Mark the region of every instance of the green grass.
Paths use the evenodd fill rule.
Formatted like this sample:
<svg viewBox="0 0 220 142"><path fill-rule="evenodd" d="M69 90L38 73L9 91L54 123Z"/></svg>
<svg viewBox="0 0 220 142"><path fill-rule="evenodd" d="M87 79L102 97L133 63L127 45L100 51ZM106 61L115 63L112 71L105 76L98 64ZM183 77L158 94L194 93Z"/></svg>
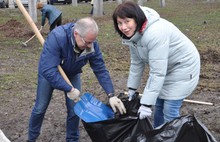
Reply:
<svg viewBox="0 0 220 142"><path fill-rule="evenodd" d="M220 33L216 30L220 28L220 4L218 1L211 3L207 3L206 1L198 0L166 0L166 5L164 8L160 8L159 1L149 1L144 3L144 6L148 6L155 9L162 17L172 22L191 39L192 39L199 48L207 47L207 41L211 41L212 46L219 47L219 41ZM114 32L111 16L117 4L116 2L104 2L104 7L105 15L102 17L94 17L98 22L100 29L100 33L98 37L99 41L105 43L111 41L118 41L118 36ZM83 3L79 3L77 7L73 7L72 5L54 5L58 8L63 12L63 21L66 22L83 17L90 16L89 13L91 9L91 6L88 2L87 4ZM18 8L14 9L2 9L1 12L0 24L5 24L8 20L13 19L20 21L25 24L29 24L24 20L24 16L21 13ZM40 23L41 14L38 10L38 23ZM5 37L1 35L1 39ZM116 42L117 46L120 45ZM16 39L15 42L16 45Z"/></svg>

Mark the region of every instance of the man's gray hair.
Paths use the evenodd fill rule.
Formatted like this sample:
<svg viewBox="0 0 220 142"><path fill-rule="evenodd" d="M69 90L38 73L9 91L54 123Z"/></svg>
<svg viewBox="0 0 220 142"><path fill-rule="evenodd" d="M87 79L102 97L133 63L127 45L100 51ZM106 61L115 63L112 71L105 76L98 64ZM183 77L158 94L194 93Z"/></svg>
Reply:
<svg viewBox="0 0 220 142"><path fill-rule="evenodd" d="M77 20L76 24L75 22L74 30L79 33L82 37L84 37L89 33L93 34L97 34L98 36L98 30L99 32L98 26L94 19L90 17L87 17Z"/></svg>

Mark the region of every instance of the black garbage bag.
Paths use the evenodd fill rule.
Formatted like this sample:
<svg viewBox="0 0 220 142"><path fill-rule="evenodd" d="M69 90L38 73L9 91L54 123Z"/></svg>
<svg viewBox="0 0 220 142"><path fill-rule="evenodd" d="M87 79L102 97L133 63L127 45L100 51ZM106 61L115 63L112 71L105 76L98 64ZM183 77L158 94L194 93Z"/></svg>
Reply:
<svg viewBox="0 0 220 142"><path fill-rule="evenodd" d="M124 115L116 114L113 119L95 122L90 122L88 123L82 120L85 129L93 142L217 142L210 132L195 116L189 115L182 116L164 124L154 129L153 128L148 118L142 120L138 119L137 114L138 109L140 105L140 99L137 94L135 100L129 101L122 93L119 97L125 105L128 114Z"/></svg>
<svg viewBox="0 0 220 142"><path fill-rule="evenodd" d="M141 141L146 142L146 138L145 133L150 130L152 129L151 125L148 120L149 119L140 120L136 117L127 117L123 118L119 118L97 122L91 123L87 123L83 121L83 124L88 134L93 142L143 142Z"/></svg>
<svg viewBox="0 0 220 142"><path fill-rule="evenodd" d="M91 123L87 123L84 121L82 121L85 129L93 142L141 142L145 142L146 138L145 133L148 131L153 129L153 128L150 122L147 118L143 120L138 119L137 114L138 109L140 105L140 100L137 96L133 101L128 101L127 97L124 98L123 94L119 94L121 95L117 96L121 99L125 106L127 111L126 115L115 114L115 118L113 119L96 122Z"/></svg>
<svg viewBox="0 0 220 142"><path fill-rule="evenodd" d="M175 119L173 121L165 123L164 125L158 127L153 130L147 132L146 135L148 141L151 142L217 142L216 140L209 131L195 116L190 115L186 115Z"/></svg>

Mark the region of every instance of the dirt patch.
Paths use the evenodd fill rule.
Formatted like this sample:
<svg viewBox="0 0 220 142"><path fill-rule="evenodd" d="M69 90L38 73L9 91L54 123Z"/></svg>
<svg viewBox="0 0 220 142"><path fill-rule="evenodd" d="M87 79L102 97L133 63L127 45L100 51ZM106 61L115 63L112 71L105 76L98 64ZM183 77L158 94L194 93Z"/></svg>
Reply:
<svg viewBox="0 0 220 142"><path fill-rule="evenodd" d="M201 51L200 50L201 60L203 63L212 63L216 64L220 63L220 52L216 50L212 49L207 49L209 50Z"/></svg>
<svg viewBox="0 0 220 142"><path fill-rule="evenodd" d="M1 41L0 46L1 51L0 54L1 63L0 61L0 84L1 82L0 91L0 128L11 141L16 142L26 141L27 137L28 121L35 99L35 96L37 76L37 68L38 60L41 50L39 47L39 41L34 40L26 47L12 45L8 47ZM220 118L220 79L219 81L220 75L220 50L213 49L209 48L210 49L202 49L199 51L201 55L202 65L200 80L198 87L188 99L210 102L214 103L214 106L206 105L202 105L184 102L182 109L182 115L187 114L195 114L204 125L208 128L218 141L220 141L220 125L218 121ZM62 92L56 90L52 99L44 120L41 134L37 142L61 142L65 141L65 127L66 111L64 98ZM115 47L109 43L100 43L103 47L107 46L112 48L103 48L102 50L106 55L106 64L110 72L115 85L116 92L122 92L126 88L126 84L128 71L128 64L129 58L124 48ZM8 38L12 38L27 39L35 34L28 29L30 28L13 19L0 26L0 33ZM105 101L105 95L91 71L85 67L87 69L84 71L83 82L83 92L92 92L101 100ZM80 128L81 135L80 138L80 142L89 142L91 141L81 123ZM141 89L143 90L147 77L147 71L146 76L142 81ZM42 32L47 36L47 31ZM104 19L98 19L99 21ZM64 22L69 22L68 20Z"/></svg>
<svg viewBox="0 0 220 142"><path fill-rule="evenodd" d="M2 30L4 32L6 37L11 38L16 38L28 36L32 33L28 33L28 30L25 29L23 24L14 19L10 19L12 20L7 21L5 24L0 26L0 30ZM33 36L33 31L32 34Z"/></svg>

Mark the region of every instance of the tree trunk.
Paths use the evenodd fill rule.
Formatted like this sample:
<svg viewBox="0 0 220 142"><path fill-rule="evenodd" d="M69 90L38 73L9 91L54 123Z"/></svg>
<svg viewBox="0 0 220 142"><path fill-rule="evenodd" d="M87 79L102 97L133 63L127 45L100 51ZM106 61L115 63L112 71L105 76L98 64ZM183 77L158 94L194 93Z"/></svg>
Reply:
<svg viewBox="0 0 220 142"><path fill-rule="evenodd" d="M146 0L138 0L137 4L138 2L138 5L144 6L143 5L145 1Z"/></svg>
<svg viewBox="0 0 220 142"><path fill-rule="evenodd" d="M165 7L165 0L160 0L160 7Z"/></svg>
<svg viewBox="0 0 220 142"><path fill-rule="evenodd" d="M207 0L207 2L214 2L216 0Z"/></svg>
<svg viewBox="0 0 220 142"><path fill-rule="evenodd" d="M77 6L77 0L72 0L72 6Z"/></svg>
<svg viewBox="0 0 220 142"><path fill-rule="evenodd" d="M122 3L122 0L117 0L117 3L120 4Z"/></svg>
<svg viewBox="0 0 220 142"><path fill-rule="evenodd" d="M131 0L134 2L138 4L139 5L143 5L145 1L148 1L146 0ZM117 0L117 3L120 4L126 1L132 1L130 0Z"/></svg>
<svg viewBox="0 0 220 142"><path fill-rule="evenodd" d="M37 23L37 13L36 2L38 1L34 0L28 0L28 4L29 14L35 23L36 21Z"/></svg>
<svg viewBox="0 0 220 142"><path fill-rule="evenodd" d="M93 16L95 16L100 17L98 16L103 16L104 11L103 10L103 0L94 0L93 11Z"/></svg>

